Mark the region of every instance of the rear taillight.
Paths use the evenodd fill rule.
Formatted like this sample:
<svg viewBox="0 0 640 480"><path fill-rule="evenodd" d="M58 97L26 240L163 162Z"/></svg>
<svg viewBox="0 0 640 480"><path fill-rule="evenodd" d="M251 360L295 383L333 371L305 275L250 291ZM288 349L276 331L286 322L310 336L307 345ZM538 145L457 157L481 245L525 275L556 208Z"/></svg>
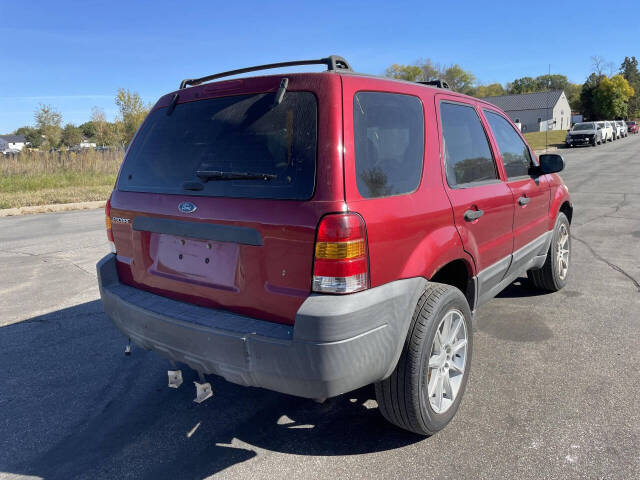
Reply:
<svg viewBox="0 0 640 480"><path fill-rule="evenodd" d="M364 220L357 214L351 213L347 214L331 214L323 217L318 227L315 248L312 291L320 293L335 293L342 294L356 292L368 288L369 282L369 265L366 232Z"/></svg>
<svg viewBox="0 0 640 480"><path fill-rule="evenodd" d="M106 203L105 208L105 220L107 236L110 246L111 252L116 254L116 249L112 230L111 213L111 198L110 196Z"/></svg>

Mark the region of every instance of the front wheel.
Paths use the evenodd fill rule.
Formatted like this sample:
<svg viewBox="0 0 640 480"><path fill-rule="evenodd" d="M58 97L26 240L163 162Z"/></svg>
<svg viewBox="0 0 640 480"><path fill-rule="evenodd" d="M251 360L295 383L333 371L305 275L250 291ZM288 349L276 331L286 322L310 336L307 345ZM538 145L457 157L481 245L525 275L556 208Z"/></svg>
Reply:
<svg viewBox="0 0 640 480"><path fill-rule="evenodd" d="M445 284L429 283L419 301L413 315L403 350L395 369L389 378L375 384L376 397L381 414L390 422L404 429L423 435L432 435L446 426L453 418L461 402L471 366L472 343L471 313L467 300L459 289Z"/></svg>
<svg viewBox="0 0 640 480"><path fill-rule="evenodd" d="M542 268L528 271L527 276L536 288L553 292L557 291L563 288L566 284L569 272L571 249L570 224L564 213L559 212L545 263Z"/></svg>

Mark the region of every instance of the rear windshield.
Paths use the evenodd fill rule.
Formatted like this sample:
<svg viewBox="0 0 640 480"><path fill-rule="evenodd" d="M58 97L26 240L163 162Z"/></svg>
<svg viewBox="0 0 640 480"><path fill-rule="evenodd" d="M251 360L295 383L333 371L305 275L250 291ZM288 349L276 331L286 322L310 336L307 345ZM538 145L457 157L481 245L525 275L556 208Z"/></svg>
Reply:
<svg viewBox="0 0 640 480"><path fill-rule="evenodd" d="M313 195L315 180L317 136L317 99L311 92L286 92L281 103L275 105L275 93L234 96L178 104L169 116L166 108L157 109L148 117L128 152L118 183L118 190L128 191L209 196L305 200Z"/></svg>
<svg viewBox="0 0 640 480"><path fill-rule="evenodd" d="M636 124L636 122L626 122L628 126L632 126Z"/></svg>
<svg viewBox="0 0 640 480"><path fill-rule="evenodd" d="M593 130L594 128L593 124L589 123L582 123L575 125L573 128L574 131L583 130Z"/></svg>

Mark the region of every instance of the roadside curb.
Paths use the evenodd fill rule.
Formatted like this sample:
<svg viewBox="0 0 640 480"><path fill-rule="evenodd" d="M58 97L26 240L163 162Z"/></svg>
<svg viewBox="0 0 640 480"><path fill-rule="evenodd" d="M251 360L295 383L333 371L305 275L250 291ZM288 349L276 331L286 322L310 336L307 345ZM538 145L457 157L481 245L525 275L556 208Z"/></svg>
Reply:
<svg viewBox="0 0 640 480"><path fill-rule="evenodd" d="M99 201L82 202L59 204L42 205L32 206L28 206L16 208L0 209L0 217L14 216L21 215L44 213L58 212L78 210L105 208L106 200L101 200Z"/></svg>
<svg viewBox="0 0 640 480"><path fill-rule="evenodd" d="M553 152L558 150L558 148L556 147L550 147L546 149L534 150L534 153L537 155Z"/></svg>

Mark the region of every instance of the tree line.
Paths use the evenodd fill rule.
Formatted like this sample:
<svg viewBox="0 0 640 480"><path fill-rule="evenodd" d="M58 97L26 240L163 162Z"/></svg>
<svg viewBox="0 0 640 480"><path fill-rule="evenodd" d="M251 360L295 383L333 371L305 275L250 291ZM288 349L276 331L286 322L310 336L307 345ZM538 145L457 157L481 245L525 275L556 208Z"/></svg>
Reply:
<svg viewBox="0 0 640 480"><path fill-rule="evenodd" d="M565 75L557 74L547 74L534 77L527 76L515 79L505 84L495 83L484 85L476 81L475 75L457 64L447 65L438 64L427 58L408 65L394 64L385 70L385 76L410 81L430 81L440 79L446 81L452 90L479 98L511 94L520 94L540 92L551 90L564 90L571 107L572 111L582 113L585 119L616 119L637 118L640 114L640 73L636 57L626 57L617 71L611 62L607 62L601 57L595 56L591 58L592 72L583 84L571 83Z"/></svg>
<svg viewBox="0 0 640 480"><path fill-rule="evenodd" d="M115 97L115 102L119 111L117 118L112 122L107 121L104 111L98 107L93 107L90 119L81 125L75 125L69 122L63 126L62 116L53 106L40 104L34 113L35 125L18 128L14 133L18 135L23 135L32 148L48 149L70 148L79 144L85 139L102 146L108 146L124 148L130 143L135 133L152 106L145 104L137 92L132 92L127 89L119 88Z"/></svg>
<svg viewBox="0 0 640 480"><path fill-rule="evenodd" d="M617 71L612 63L606 62L600 57L592 57L592 72L583 84L571 83L565 75L557 74L521 77L505 84L495 83L484 85L478 82L474 74L457 64L445 66L434 62L430 59L420 60L408 65L394 64L385 70L385 76L410 81L428 81L441 79L447 82L452 90L480 98L509 94L520 94L564 89L573 112L581 112L586 120L639 118L640 114L640 73L636 56L626 57ZM76 146L85 138L101 146L114 146L123 148L128 145L152 106L144 103L138 93L119 88L115 97L115 103L119 111L117 118L112 122L107 121L104 111L97 107L93 107L90 120L80 125L68 123L63 126L62 115L51 105L40 105L34 113L35 126L20 127L13 133L24 136L32 148L51 149Z"/></svg>

